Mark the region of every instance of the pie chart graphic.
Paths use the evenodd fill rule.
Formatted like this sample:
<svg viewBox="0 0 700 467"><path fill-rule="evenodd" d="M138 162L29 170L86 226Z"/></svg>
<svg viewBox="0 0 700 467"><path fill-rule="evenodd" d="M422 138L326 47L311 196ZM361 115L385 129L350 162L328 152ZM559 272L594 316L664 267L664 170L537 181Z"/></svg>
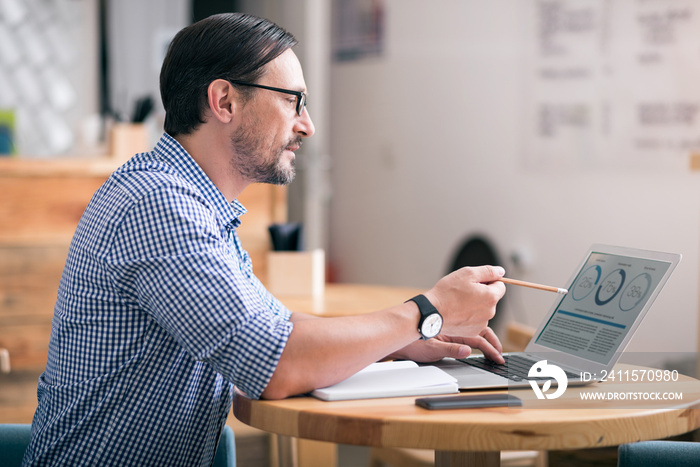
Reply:
<svg viewBox="0 0 700 467"><path fill-rule="evenodd" d="M595 297L595 301L598 306L602 306L612 301L619 292L625 281L626 272L622 269L616 269L608 274L601 282L601 283L597 290Z"/></svg>
<svg viewBox="0 0 700 467"><path fill-rule="evenodd" d="M593 265L586 269L578 278L572 288L572 298L577 301L583 300L585 298L594 290L601 277L602 271L600 265Z"/></svg>
<svg viewBox="0 0 700 467"><path fill-rule="evenodd" d="M639 303L645 299L646 295L651 287L652 280L650 275L647 273L642 273L635 277L624 289L620 298L620 309L623 311L629 311L636 307Z"/></svg>

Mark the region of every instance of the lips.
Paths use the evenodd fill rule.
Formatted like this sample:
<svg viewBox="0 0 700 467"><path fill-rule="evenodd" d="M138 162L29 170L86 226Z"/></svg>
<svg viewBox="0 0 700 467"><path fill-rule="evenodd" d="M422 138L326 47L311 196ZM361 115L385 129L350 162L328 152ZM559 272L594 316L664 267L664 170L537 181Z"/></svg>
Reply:
<svg viewBox="0 0 700 467"><path fill-rule="evenodd" d="M301 138L297 137L297 138L292 139L285 149L290 151L293 152L299 149L302 143L302 142Z"/></svg>

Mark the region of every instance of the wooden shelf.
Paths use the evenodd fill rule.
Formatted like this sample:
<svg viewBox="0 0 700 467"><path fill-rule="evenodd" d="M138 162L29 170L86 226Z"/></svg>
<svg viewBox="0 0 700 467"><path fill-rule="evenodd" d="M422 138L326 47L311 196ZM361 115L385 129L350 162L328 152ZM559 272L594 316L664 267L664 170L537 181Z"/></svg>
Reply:
<svg viewBox="0 0 700 467"><path fill-rule="evenodd" d="M0 177L5 178L50 177L89 177L102 176L106 178L110 174L124 162L104 155L99 157L71 157L51 159L40 159L16 157L8 158L0 158Z"/></svg>

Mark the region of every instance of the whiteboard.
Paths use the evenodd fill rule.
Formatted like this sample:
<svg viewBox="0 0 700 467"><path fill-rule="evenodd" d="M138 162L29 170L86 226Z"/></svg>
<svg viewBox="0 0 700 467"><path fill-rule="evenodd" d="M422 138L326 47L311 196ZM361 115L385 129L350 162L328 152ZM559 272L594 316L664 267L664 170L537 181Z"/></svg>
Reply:
<svg viewBox="0 0 700 467"><path fill-rule="evenodd" d="M526 3L526 23L530 29L526 34L524 104L525 120L523 140L523 159L527 167L591 167L666 168L687 169L689 156L700 151L700 3L695 0L541 0Z"/></svg>

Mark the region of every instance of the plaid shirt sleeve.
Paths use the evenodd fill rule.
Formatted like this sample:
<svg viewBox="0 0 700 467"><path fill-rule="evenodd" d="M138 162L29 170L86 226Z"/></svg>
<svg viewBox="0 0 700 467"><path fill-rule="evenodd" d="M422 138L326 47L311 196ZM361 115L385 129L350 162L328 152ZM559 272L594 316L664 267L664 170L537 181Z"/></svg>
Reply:
<svg viewBox="0 0 700 467"><path fill-rule="evenodd" d="M274 372L292 327L288 320L290 313L266 291L252 273L248 256L236 251L239 244L234 227L222 225L205 198L197 191L185 185L163 186L147 193L135 203L115 230L107 260L113 282L125 300L144 310L162 327L196 360L205 362L252 397L259 397Z"/></svg>

